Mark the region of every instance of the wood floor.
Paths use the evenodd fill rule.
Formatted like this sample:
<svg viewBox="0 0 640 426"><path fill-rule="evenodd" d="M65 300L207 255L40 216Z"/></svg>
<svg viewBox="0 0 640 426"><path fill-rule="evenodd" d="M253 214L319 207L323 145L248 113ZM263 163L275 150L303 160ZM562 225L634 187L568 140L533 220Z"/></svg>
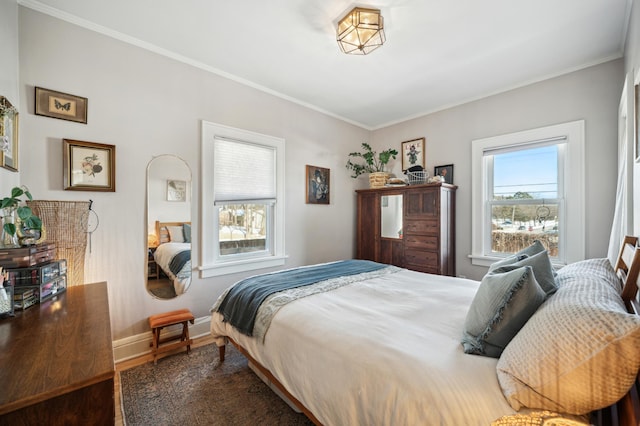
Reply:
<svg viewBox="0 0 640 426"><path fill-rule="evenodd" d="M115 387L115 399L116 403L115 426L124 426L124 422L122 414L120 387L120 378L119 374L120 372L148 362L153 362L151 354L148 354L143 356L116 364ZM190 347L194 348L212 343L213 343L213 339L209 336L207 336L202 338L194 339L193 343ZM159 358L167 356L179 356L179 353L185 353L185 348L180 348L175 351L162 354Z"/></svg>

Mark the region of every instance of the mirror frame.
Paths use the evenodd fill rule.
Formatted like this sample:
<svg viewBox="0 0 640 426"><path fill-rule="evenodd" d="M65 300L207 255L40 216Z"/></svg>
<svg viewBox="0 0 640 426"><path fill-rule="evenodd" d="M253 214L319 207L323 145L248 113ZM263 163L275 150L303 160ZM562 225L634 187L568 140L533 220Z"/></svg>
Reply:
<svg viewBox="0 0 640 426"><path fill-rule="evenodd" d="M179 156L172 154L162 154L153 157L149 162L146 169L146 184L145 235L146 239L145 250L144 284L147 292L154 298L164 300L171 300L187 291L193 279L193 273L190 254L193 244L190 240L190 232L187 239L191 246L187 249L181 244L167 244L163 249L161 260L166 261L169 255L172 260L174 255L183 257L183 267L174 279L170 278L169 273L165 272L170 260L163 269L156 261L155 253L159 246L170 242L170 231L176 232L176 227L182 226L182 237L185 238L185 224L191 225L193 215L192 194L192 170L188 163ZM150 286L154 280L150 275L151 268L155 269L157 283L161 282L161 275L172 284L173 295L169 291L164 284L154 288L156 294L152 291ZM166 249L173 248L177 253L165 253ZM172 162L176 167L168 167ZM176 243L185 243L179 239ZM162 229L157 225L163 223ZM153 169L157 164L157 172ZM188 249L189 256L185 256Z"/></svg>

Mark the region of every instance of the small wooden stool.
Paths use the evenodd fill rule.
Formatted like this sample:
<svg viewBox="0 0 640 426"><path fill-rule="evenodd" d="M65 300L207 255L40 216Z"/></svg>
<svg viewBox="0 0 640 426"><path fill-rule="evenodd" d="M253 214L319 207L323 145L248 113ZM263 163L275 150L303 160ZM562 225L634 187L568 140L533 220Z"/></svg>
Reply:
<svg viewBox="0 0 640 426"><path fill-rule="evenodd" d="M187 309L181 309L179 310L153 315L149 317L149 324L152 330L153 336L153 342L149 344L151 345L154 364L157 363L157 356L162 353L185 346L187 347L187 353L189 353L192 341L189 337L188 322L194 323L194 315ZM181 334L160 339L160 333L163 328L181 323L183 327ZM164 343L179 339L180 341L169 345L159 346Z"/></svg>

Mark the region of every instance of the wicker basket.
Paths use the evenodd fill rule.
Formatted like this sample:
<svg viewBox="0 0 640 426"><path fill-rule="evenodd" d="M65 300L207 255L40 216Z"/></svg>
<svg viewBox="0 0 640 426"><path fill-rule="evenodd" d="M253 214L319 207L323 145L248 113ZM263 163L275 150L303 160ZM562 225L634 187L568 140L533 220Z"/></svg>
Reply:
<svg viewBox="0 0 640 426"><path fill-rule="evenodd" d="M413 172L407 172L409 186L410 185L422 184L427 183L426 182L429 177L429 173L425 171L417 171Z"/></svg>
<svg viewBox="0 0 640 426"><path fill-rule="evenodd" d="M369 174L369 178L370 188L377 188L384 187L388 179L389 175L388 173L384 172L374 172Z"/></svg>
<svg viewBox="0 0 640 426"><path fill-rule="evenodd" d="M89 202L32 200L26 203L42 221L47 231L46 241L56 243L56 259L67 259L67 286L84 285L84 266L87 241L87 225Z"/></svg>

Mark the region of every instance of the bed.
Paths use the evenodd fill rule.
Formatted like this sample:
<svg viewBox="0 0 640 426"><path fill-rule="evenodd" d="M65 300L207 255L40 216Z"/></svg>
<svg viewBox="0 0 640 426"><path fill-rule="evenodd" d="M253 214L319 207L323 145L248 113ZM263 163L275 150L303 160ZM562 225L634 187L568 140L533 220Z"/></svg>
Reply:
<svg viewBox="0 0 640 426"><path fill-rule="evenodd" d="M172 282L176 295L184 294L190 286L192 273L191 268L191 233L190 222L164 222L156 221L155 225L158 238L158 245L154 252L154 259L163 272Z"/></svg>
<svg viewBox="0 0 640 426"><path fill-rule="evenodd" d="M341 261L286 270L239 281L224 292L212 306L211 333L224 361L224 348L228 341L237 346L265 381L316 424L442 424L443 425L517 424L522 416L533 419L558 417L570 424L586 424L594 419L602 424L638 424L637 392L635 398L629 389L635 383L640 368L640 318L625 311L636 300L639 263L634 240L626 240L615 268L605 259L592 259L557 271L543 270L540 253L516 255L505 262L492 265L485 282L493 282L493 288L481 281L425 274L388 265L361 265L359 261ZM499 308L482 333L469 337L475 329L470 318L480 310L482 295L496 287L495 280L521 273L517 290L509 290L510 304ZM281 289L283 281L303 282L302 277L334 272L348 264L350 275L335 275L290 289ZM513 301L538 300L531 306L512 313ZM607 329L586 340L581 330L591 333L600 323L608 323ZM540 276L557 286L545 288L533 278ZM501 344L498 341L509 335L496 354L486 355ZM613 411L595 410L612 405ZM251 300L249 305L239 304L238 300ZM534 294L520 288L535 288ZM579 325L570 322L579 317ZM521 322L514 331L512 324Z"/></svg>

